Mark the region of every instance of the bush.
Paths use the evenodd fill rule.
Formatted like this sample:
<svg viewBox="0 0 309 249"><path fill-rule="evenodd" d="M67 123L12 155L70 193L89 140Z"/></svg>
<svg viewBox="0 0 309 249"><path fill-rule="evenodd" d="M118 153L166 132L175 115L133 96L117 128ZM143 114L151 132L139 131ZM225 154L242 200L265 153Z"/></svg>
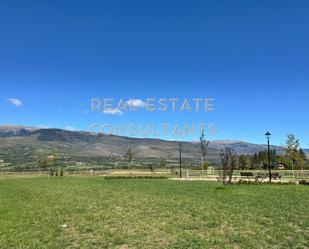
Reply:
<svg viewBox="0 0 309 249"><path fill-rule="evenodd" d="M309 181L304 180L300 180L298 183L301 185L309 185Z"/></svg>
<svg viewBox="0 0 309 249"><path fill-rule="evenodd" d="M168 177L164 176L106 176L103 178L108 179L168 179Z"/></svg>
<svg viewBox="0 0 309 249"><path fill-rule="evenodd" d="M266 182L254 181L244 180L240 180L234 183L231 184L241 185L239 184L255 185L295 185L298 183L294 182Z"/></svg>
<svg viewBox="0 0 309 249"><path fill-rule="evenodd" d="M209 168L209 161L208 163L207 161L203 163L203 169L206 170Z"/></svg>

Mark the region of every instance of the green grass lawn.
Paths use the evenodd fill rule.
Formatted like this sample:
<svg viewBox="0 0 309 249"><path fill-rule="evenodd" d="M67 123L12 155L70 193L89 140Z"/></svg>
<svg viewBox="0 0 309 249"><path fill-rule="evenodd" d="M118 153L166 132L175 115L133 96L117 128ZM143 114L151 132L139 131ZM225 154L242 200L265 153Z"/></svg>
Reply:
<svg viewBox="0 0 309 249"><path fill-rule="evenodd" d="M141 179L120 179L106 180L101 177L25 178L8 177L0 179L0 248L122 248L247 248L309 248L309 187L292 185L277 186L269 185L235 185L224 188L220 183Z"/></svg>

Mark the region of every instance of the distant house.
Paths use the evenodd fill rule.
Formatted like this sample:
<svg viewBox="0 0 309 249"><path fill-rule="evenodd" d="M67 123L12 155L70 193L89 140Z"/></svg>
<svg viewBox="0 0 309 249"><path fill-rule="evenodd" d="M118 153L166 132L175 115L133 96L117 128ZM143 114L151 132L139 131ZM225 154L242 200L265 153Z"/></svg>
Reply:
<svg viewBox="0 0 309 249"><path fill-rule="evenodd" d="M55 159L55 156L54 155L50 155L46 158L51 161Z"/></svg>
<svg viewBox="0 0 309 249"><path fill-rule="evenodd" d="M285 168L286 167L282 164L278 164L280 165L277 165L277 168L280 170L284 170Z"/></svg>
<svg viewBox="0 0 309 249"><path fill-rule="evenodd" d="M83 162L75 162L76 165L81 166L85 166L87 164Z"/></svg>

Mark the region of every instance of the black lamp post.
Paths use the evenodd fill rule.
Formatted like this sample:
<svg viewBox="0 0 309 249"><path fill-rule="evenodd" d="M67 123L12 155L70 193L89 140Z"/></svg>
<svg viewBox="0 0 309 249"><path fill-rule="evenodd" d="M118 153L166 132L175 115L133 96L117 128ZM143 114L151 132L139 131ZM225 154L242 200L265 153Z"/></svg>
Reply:
<svg viewBox="0 0 309 249"><path fill-rule="evenodd" d="M179 142L179 160L180 174L180 178L182 178L182 154L181 156L182 150L182 144L183 143Z"/></svg>
<svg viewBox="0 0 309 249"><path fill-rule="evenodd" d="M270 147L270 140L271 134L268 130L266 134L265 135L265 136L267 140L268 146L268 159L269 175L269 181L273 180L272 179L271 172L271 162Z"/></svg>

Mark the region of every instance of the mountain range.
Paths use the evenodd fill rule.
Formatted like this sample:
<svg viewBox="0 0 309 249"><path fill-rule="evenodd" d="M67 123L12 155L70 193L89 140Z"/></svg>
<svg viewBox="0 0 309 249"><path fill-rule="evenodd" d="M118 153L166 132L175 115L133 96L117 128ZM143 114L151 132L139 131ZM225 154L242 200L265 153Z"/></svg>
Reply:
<svg viewBox="0 0 309 249"><path fill-rule="evenodd" d="M42 153L51 153L55 152L59 153L79 156L96 157L123 157L128 148L132 148L135 158L158 158L162 157L169 158L177 158L179 155L179 141L168 141L159 139L143 138L136 138L102 134L83 131L71 131L59 129L40 128L21 126L4 125L0 127L0 158L10 161L10 157L15 157L16 161L22 162L28 158L32 158ZM266 145L249 143L247 142L227 140L218 140L214 141L210 141L208 151L208 160L217 162L220 158L220 151L225 147L229 147L238 154L252 154L267 149ZM182 156L188 158L200 158L200 147L199 142L182 142ZM284 152L284 148L279 146L272 146L279 154Z"/></svg>

